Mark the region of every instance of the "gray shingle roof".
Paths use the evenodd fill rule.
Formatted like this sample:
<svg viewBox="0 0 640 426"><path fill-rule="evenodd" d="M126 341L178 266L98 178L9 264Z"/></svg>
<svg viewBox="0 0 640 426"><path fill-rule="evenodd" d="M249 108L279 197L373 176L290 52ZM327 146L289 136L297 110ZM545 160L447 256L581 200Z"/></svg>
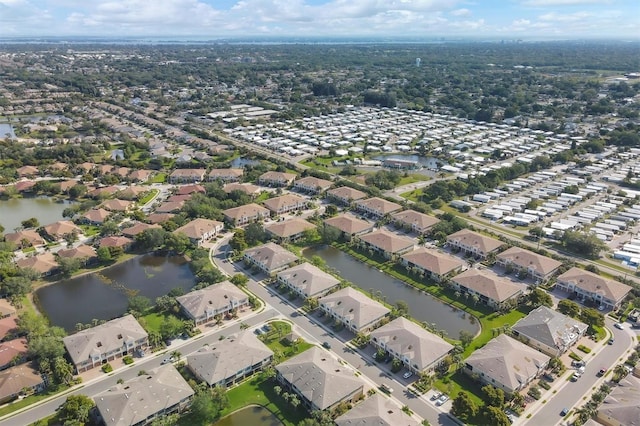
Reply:
<svg viewBox="0 0 640 426"><path fill-rule="evenodd" d="M335 419L337 426L419 426L421 423L414 419L403 412L400 407L393 403L391 399L376 394L366 399L344 414Z"/></svg>
<svg viewBox="0 0 640 426"><path fill-rule="evenodd" d="M341 364L326 351L318 347L314 347L276 366L278 373L287 381L296 387L303 396L321 410L328 408L341 401L364 386L364 382L355 376L354 372Z"/></svg>
<svg viewBox="0 0 640 426"><path fill-rule="evenodd" d="M581 334L587 329L587 325L579 321L562 314L545 306L542 306L532 311L524 318L518 321L511 329L531 339L536 340L548 346L559 348L564 346L575 338L576 334Z"/></svg>
<svg viewBox="0 0 640 426"><path fill-rule="evenodd" d="M95 397L96 406L107 426L126 426L140 422L150 416L176 404L195 393L173 365L169 364L150 371L146 374L116 385Z"/></svg>
<svg viewBox="0 0 640 426"><path fill-rule="evenodd" d="M214 385L231 377L237 373L273 356L274 352L264 344L250 331L244 331L233 337L213 343L211 346L205 347L187 357L188 366L192 371L210 385Z"/></svg>

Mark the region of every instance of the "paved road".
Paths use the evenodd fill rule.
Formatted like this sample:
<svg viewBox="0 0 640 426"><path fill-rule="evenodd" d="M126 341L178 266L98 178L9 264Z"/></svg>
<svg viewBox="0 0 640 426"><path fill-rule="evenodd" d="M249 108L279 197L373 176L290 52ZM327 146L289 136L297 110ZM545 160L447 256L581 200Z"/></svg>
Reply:
<svg viewBox="0 0 640 426"><path fill-rule="evenodd" d="M428 420L431 424L450 425L456 425L446 414L438 410L432 403L427 401L425 397L419 397L405 389L407 381L387 370L385 365L376 365L373 360L345 345L344 341L329 330L325 329L320 322L316 322L316 318L307 316L301 313L294 307L254 279L250 272L243 270L241 264L234 265L223 261L230 250L229 246L223 242L215 248L214 259L219 268L228 274L242 273L251 278L247 287L267 304L273 306L280 314L294 322L296 326L311 338L314 343L318 343L326 341L331 344L332 351L359 371L372 383L379 385L384 383L394 389L393 397L397 399L401 405L406 405L419 416Z"/></svg>
<svg viewBox="0 0 640 426"><path fill-rule="evenodd" d="M613 332L615 340L613 345L607 345L600 351L593 358L585 357L587 361L585 372L576 382L566 381L561 384L553 398L549 399L530 419L526 419L520 424L533 426L544 425L568 424L567 419L560 418L560 413L563 408L570 409L586 401L581 398L586 394L588 401L593 390L611 378L611 374L604 377L597 377L598 371L603 367L611 370L628 356L626 352L634 343L631 333L628 328L624 330L619 330L613 327L613 323L608 317L606 321L607 325Z"/></svg>
<svg viewBox="0 0 640 426"><path fill-rule="evenodd" d="M53 398L44 403L7 418L0 420L0 426L22 426L30 424L42 418L52 415L59 406L64 403L68 395L75 394L81 394L93 397L114 385L119 379L128 380L137 376L140 370L148 370L158 367L170 351L179 350L184 356L198 350L206 344L212 344L218 341L221 335L228 336L240 331L240 323L243 322L251 327L259 324L278 316L278 312L268 306L266 309L251 316L215 327L213 332L206 333L181 344L173 345L169 350L148 356L141 360L137 359L133 365L118 370L109 376L105 375L82 384L71 392Z"/></svg>

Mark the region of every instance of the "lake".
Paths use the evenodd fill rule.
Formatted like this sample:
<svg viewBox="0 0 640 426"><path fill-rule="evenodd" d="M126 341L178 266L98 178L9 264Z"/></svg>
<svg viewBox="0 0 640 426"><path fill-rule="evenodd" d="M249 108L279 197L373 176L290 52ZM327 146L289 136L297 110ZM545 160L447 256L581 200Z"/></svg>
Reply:
<svg viewBox="0 0 640 426"><path fill-rule="evenodd" d="M249 159L242 157L238 157L231 161L231 168L242 168L248 165L252 166L260 164L260 160L255 160Z"/></svg>
<svg viewBox="0 0 640 426"><path fill-rule="evenodd" d="M73 331L77 323L90 324L93 319L108 320L121 316L127 309L129 295L139 295L148 297L153 303L157 297L167 294L172 288L180 287L187 292L195 285L195 279L186 260L177 256L164 256L147 254L123 262L98 272L60 281L37 290L34 296L42 313L48 317L52 325L59 326L69 331Z"/></svg>
<svg viewBox="0 0 640 426"><path fill-rule="evenodd" d="M212 425L215 426L282 426L282 424L275 415L265 408L261 406L256 405L241 409L225 417Z"/></svg>
<svg viewBox="0 0 640 426"><path fill-rule="evenodd" d="M433 170L437 170L440 166L440 162L436 158L428 156L427 157L415 154L388 154L384 155L379 155L372 157L373 159L383 161L386 159L397 160L410 161L414 161L426 168Z"/></svg>
<svg viewBox="0 0 640 426"><path fill-rule="evenodd" d="M15 228L21 227L21 222L27 219L34 217L39 221L40 225L47 225L63 219L62 212L74 203L67 201L57 201L51 198L45 197L29 197L23 198L0 199L0 223L5 229L5 233L13 232Z"/></svg>
<svg viewBox="0 0 640 426"><path fill-rule="evenodd" d="M387 303L394 304L399 300L405 301L409 307L409 315L419 321L434 324L437 329L445 331L449 337L457 339L461 330L466 330L475 335L480 329L478 320L460 310L442 302L438 299L386 274L371 266L361 262L349 255L331 246L323 246L318 248L311 248L304 250L303 255L308 258L317 255L324 259L328 266L338 271L340 276L366 291L380 294Z"/></svg>
<svg viewBox="0 0 640 426"><path fill-rule="evenodd" d="M0 123L0 139L4 139L3 140L7 137L10 139L15 139L16 137L14 130L14 129L11 124L7 123Z"/></svg>

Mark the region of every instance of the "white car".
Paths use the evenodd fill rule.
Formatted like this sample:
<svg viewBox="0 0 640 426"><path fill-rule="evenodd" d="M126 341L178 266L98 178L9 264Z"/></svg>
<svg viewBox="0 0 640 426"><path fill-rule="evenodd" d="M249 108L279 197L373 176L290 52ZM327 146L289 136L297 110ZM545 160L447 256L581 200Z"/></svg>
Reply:
<svg viewBox="0 0 640 426"><path fill-rule="evenodd" d="M408 371L403 374L403 378L406 379L410 378L413 374L411 371Z"/></svg>
<svg viewBox="0 0 640 426"><path fill-rule="evenodd" d="M621 330L625 329L624 328L624 324L622 323L615 323L614 326L615 327Z"/></svg>
<svg viewBox="0 0 640 426"><path fill-rule="evenodd" d="M443 405L445 403L449 400L449 398L448 396L443 394L443 395L438 398L436 402L436 405L439 406Z"/></svg>

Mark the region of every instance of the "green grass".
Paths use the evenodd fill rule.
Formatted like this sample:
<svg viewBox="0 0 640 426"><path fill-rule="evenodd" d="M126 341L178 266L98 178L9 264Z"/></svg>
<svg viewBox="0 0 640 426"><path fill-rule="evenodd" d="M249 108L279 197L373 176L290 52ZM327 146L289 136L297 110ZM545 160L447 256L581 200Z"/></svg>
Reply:
<svg viewBox="0 0 640 426"><path fill-rule="evenodd" d="M427 181L431 179L428 176L420 174L411 174L405 177L403 176L400 181L398 185L399 186L405 185L422 181Z"/></svg>
<svg viewBox="0 0 640 426"><path fill-rule="evenodd" d="M81 224L80 227L82 230L84 235L88 237L95 236L95 235L99 234L100 230L98 226L94 225L91 225Z"/></svg>
<svg viewBox="0 0 640 426"><path fill-rule="evenodd" d="M595 334L596 341L600 341L606 338L607 337L607 333L606 328L593 325L591 327L593 328L596 333Z"/></svg>
<svg viewBox="0 0 640 426"><path fill-rule="evenodd" d="M269 199L270 195L272 195L268 192L264 191L259 194L259 195L255 200L254 202L258 204L268 199Z"/></svg>
<svg viewBox="0 0 640 426"><path fill-rule="evenodd" d="M411 191L405 192L400 194L401 197L406 199L410 201L417 202L419 201L419 198L422 193L422 189L416 189Z"/></svg>
<svg viewBox="0 0 640 426"><path fill-rule="evenodd" d="M481 383L474 380L469 376L461 371L459 371L452 374L451 376L444 380L439 380L435 382L434 387L450 396L452 400L462 391L467 392L472 400L480 407L484 405L484 401L483 399L484 395L481 389L483 385Z"/></svg>
<svg viewBox="0 0 640 426"><path fill-rule="evenodd" d="M146 195L139 200L138 201L139 206L143 206L149 202L154 197L159 193L159 189L153 189L144 194Z"/></svg>
<svg viewBox="0 0 640 426"><path fill-rule="evenodd" d="M166 318L173 314L162 313L152 312L144 315L140 318L144 325L145 330L148 332L155 331L160 333L160 329L162 324Z"/></svg>
<svg viewBox="0 0 640 426"><path fill-rule="evenodd" d="M7 415L20 409L36 403L45 399L52 396L59 394L70 388L62 386L53 389L47 390L41 393L29 396L21 400L16 400L0 408L0 417Z"/></svg>
<svg viewBox="0 0 640 426"><path fill-rule="evenodd" d="M284 339L291 331L291 324L284 321L273 321L269 323L272 328L269 332L260 336L260 338L275 354L281 354L280 361L283 361L305 351L313 346L312 344L301 339L295 344L291 344Z"/></svg>
<svg viewBox="0 0 640 426"><path fill-rule="evenodd" d="M159 173L155 175L146 183L152 184L155 183L164 183L166 180L167 174L165 173Z"/></svg>
<svg viewBox="0 0 640 426"><path fill-rule="evenodd" d="M301 405L294 409L291 404L287 403L282 397L277 395L274 390L275 381L269 379L265 379L258 375L242 384L231 389L227 393L230 406L221 413L221 418L241 408L252 405L260 405L264 407L274 414L285 426L294 426L300 423L304 418L308 417L308 413Z"/></svg>

